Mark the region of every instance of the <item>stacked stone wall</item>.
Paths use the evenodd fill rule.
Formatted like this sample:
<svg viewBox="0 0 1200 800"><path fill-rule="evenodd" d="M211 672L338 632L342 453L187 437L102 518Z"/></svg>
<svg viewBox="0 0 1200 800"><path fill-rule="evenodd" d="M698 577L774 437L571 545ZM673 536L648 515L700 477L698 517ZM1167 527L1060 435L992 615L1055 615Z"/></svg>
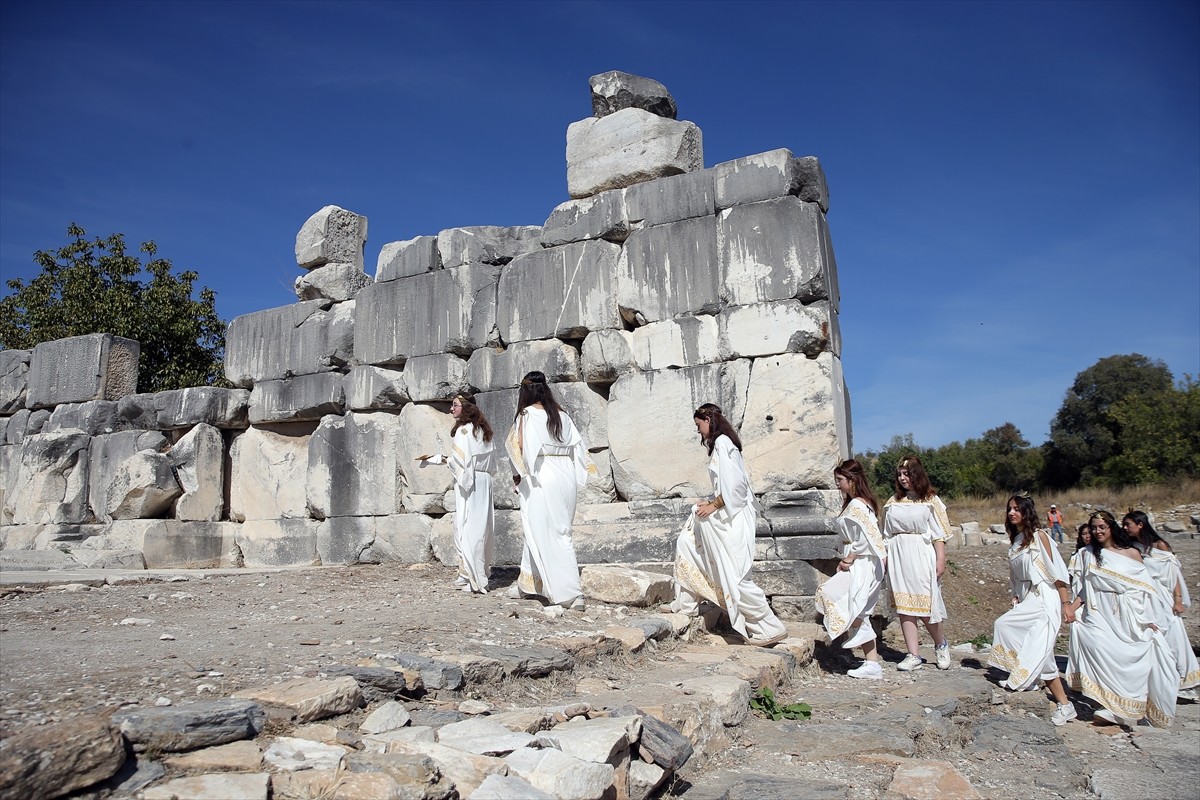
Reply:
<svg viewBox="0 0 1200 800"><path fill-rule="evenodd" d="M296 239L297 303L237 317L228 328L225 372L235 389L199 388L136 395L136 343L108 335L77 337L0 354L0 544L9 549L52 548L117 554L139 551L148 567L454 561L452 480L447 468L423 466L416 456L449 450L449 398L470 391L502 439L512 423L519 381L530 369L544 371L588 442L600 473L581 496L575 539L581 562L668 563L690 499L709 493L706 461L690 413L702 402L717 402L740 431L752 484L762 506L756 571L781 608L803 608L819 580L810 563L836 557L831 521L840 506L830 472L850 451L849 403L841 368L837 274L826 216L829 194L819 162L779 149L704 168L700 130L675 118L674 100L638 95L633 77L611 72L592 79L596 117L570 125L567 139L568 195L541 226L454 228L381 246L373 277L364 271L367 219L330 205L306 220ZM504 466L495 485L498 562L515 565L520 558L520 524Z"/></svg>

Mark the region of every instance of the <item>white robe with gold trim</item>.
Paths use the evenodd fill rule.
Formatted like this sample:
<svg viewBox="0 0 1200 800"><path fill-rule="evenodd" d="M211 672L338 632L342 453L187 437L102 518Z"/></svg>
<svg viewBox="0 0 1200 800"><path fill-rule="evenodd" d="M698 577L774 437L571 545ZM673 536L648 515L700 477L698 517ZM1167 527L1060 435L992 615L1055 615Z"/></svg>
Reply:
<svg viewBox="0 0 1200 800"><path fill-rule="evenodd" d="M861 618L866 625L870 625L869 617L878 601L882 586L886 548L875 514L864 500L854 497L835 521L840 541L842 558L855 557L848 570L838 572L818 588L816 595L816 608L823 616L823 623L831 641L852 627L855 621Z"/></svg>
<svg viewBox="0 0 1200 800"><path fill-rule="evenodd" d="M936 495L925 501L889 498L884 507L883 533L888 546L888 577L895 607L899 614L916 617L927 617L932 624L945 620L947 615L936 570L936 553L933 542L944 540L949 527L945 504Z"/></svg>
<svg viewBox="0 0 1200 800"><path fill-rule="evenodd" d="M1049 540L1044 531L1037 531L1029 547L1020 547L1020 538L1010 546L1008 553L1010 573L1009 594L1019 602L995 621L992 647L988 660L989 665L1010 673L1002 685L1014 691L1023 691L1033 687L1038 679L1048 681L1060 676L1054 654L1055 645L1062 623L1062 602L1056 584L1070 585L1070 576L1058 550Z"/></svg>
<svg viewBox="0 0 1200 800"><path fill-rule="evenodd" d="M494 463L494 442L485 442L472 424L468 423L458 428L453 437L449 464L455 478L455 544L459 554L459 576L468 581L472 591L486 593L490 568L493 556L494 527L491 488Z"/></svg>

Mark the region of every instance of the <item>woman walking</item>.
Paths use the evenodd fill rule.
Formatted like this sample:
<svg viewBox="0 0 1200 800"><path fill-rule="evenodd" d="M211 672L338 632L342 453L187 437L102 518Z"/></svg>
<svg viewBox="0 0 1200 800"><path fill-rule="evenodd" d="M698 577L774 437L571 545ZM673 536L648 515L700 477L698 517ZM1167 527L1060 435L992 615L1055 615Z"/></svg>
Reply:
<svg viewBox="0 0 1200 800"><path fill-rule="evenodd" d="M517 598L527 595L543 596L552 603L567 606L573 610L584 610L578 565L572 538L572 525L579 490L596 470L583 437L556 400L542 371L527 373L521 382L514 424L506 442L506 448L514 470L514 478L520 497L520 510L524 539L520 575L508 595Z"/></svg>
<svg viewBox="0 0 1200 800"><path fill-rule="evenodd" d="M1033 500L1025 495L1014 495L1008 499L1005 526L1010 538L1008 555L1010 574L1009 590L1012 608L996 620L988 664L1009 673L1002 686L1013 691L1024 691L1033 687L1039 678L1048 687L1057 704L1050 721L1058 727L1078 717L1076 710L1067 698L1054 655L1055 644L1062 624L1075 621L1069 599L1070 577L1058 551L1044 531L1036 529L1037 514Z"/></svg>
<svg viewBox="0 0 1200 800"><path fill-rule="evenodd" d="M451 403L451 412L455 422L451 432L452 448L449 464L455 478L455 544L459 554L459 571L454 584L464 591L486 594L493 551L493 509L491 493L491 472L494 466L493 432L482 412L469 397L457 395Z"/></svg>
<svg viewBox="0 0 1200 800"><path fill-rule="evenodd" d="M882 668L870 619L880 593L886 564L886 548L877 522L878 504L871 490L862 466L858 461L851 459L842 462L834 471L835 483L843 496L843 508L836 521L842 554L837 573L816 590L816 608L823 616L823 623L831 642L844 633L848 636L841 646L846 649L863 648L864 664L847 672L850 677L876 679L882 679Z"/></svg>

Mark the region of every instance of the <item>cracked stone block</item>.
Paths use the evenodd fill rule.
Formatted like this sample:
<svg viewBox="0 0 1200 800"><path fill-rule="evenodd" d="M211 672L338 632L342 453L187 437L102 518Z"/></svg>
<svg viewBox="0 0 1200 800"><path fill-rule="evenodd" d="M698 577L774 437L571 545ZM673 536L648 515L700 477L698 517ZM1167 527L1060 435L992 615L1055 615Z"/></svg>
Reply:
<svg viewBox="0 0 1200 800"><path fill-rule="evenodd" d="M251 394L247 389L231 389L209 386L165 391L152 394L155 423L147 427L165 430L190 428L198 424L205 424L221 429L244 429L248 424L248 410ZM121 401L121 413L137 399L147 395L136 395Z"/></svg>
<svg viewBox="0 0 1200 800"><path fill-rule="evenodd" d="M796 299L728 307L716 315L719 332L719 348L722 359L752 357L797 352L813 358L826 350L840 357L841 347L840 327L837 313L832 310L828 301L818 301L806 306Z"/></svg>
<svg viewBox="0 0 1200 800"><path fill-rule="evenodd" d="M627 217L632 225L646 227L713 215L716 211L713 169L705 169L678 175L668 176L627 187L624 191Z"/></svg>
<svg viewBox="0 0 1200 800"><path fill-rule="evenodd" d="M630 335L633 356L638 370L647 371L696 366L721 360L718 344L718 324L713 316L683 317L651 323L635 329Z"/></svg>
<svg viewBox="0 0 1200 800"><path fill-rule="evenodd" d="M471 393L466 376L468 361L454 354L433 354L410 359L405 363L403 372L406 387L412 400L416 402L424 401L451 400L455 395Z"/></svg>
<svg viewBox="0 0 1200 800"><path fill-rule="evenodd" d="M676 103L664 85L656 80L620 71L613 70L591 76L589 80L594 117L603 117L626 108L638 108L668 119L675 119L677 114Z"/></svg>
<svg viewBox="0 0 1200 800"><path fill-rule="evenodd" d="M318 373L277 380L263 381L256 383L250 395L248 414L250 424L316 421L329 414L341 414L345 409L344 376L338 373Z"/></svg>
<svg viewBox="0 0 1200 800"><path fill-rule="evenodd" d="M583 339L590 331L620 327L615 294L617 261L622 247L608 242L586 241L550 248L518 257L504 269L499 281L497 324L501 338L507 343L547 338Z"/></svg>
<svg viewBox="0 0 1200 800"><path fill-rule="evenodd" d="M352 299L363 287L372 283L372 278L363 271L361 265L342 263L327 263L295 278L294 291L300 301L321 299L340 302Z"/></svg>
<svg viewBox="0 0 1200 800"><path fill-rule="evenodd" d="M438 248L438 236L419 236L412 239L384 244L377 260L375 281L380 283L421 274L443 268Z"/></svg>
<svg viewBox="0 0 1200 800"><path fill-rule="evenodd" d="M577 349L556 339L549 339L515 343L502 350L495 348L483 348L472 353L467 366L466 382L480 392L491 391L518 387L523 376L534 370L543 372L551 383L581 380L580 355Z"/></svg>
<svg viewBox="0 0 1200 800"><path fill-rule="evenodd" d="M602 239L614 242L622 242L629 236L630 228L623 190L612 190L589 197L566 201L555 208L544 225L541 243L543 247L551 247L574 242L595 239Z"/></svg>
<svg viewBox="0 0 1200 800"><path fill-rule="evenodd" d="M308 441L306 484L308 514L318 519L394 514L401 509L398 481L397 444L400 427L400 416L385 412L368 413L352 412L343 416L324 417Z"/></svg>
<svg viewBox="0 0 1200 800"><path fill-rule="evenodd" d="M136 391L140 346L138 342L109 334L90 334L40 343L34 347L30 360L25 406L30 409L52 408L63 403L79 403L95 400L117 400Z"/></svg>
<svg viewBox="0 0 1200 800"><path fill-rule="evenodd" d="M308 466L308 442L316 426L313 422L289 425L253 427L237 434L230 445L230 519L237 521L306 517L306 477Z"/></svg>
<svg viewBox="0 0 1200 800"><path fill-rule="evenodd" d="M617 267L616 296L624 317L640 324L668 319L689 313L710 314L718 311L720 281L717 230L712 217L703 217L641 229L632 233L622 249Z"/></svg>
<svg viewBox="0 0 1200 800"><path fill-rule="evenodd" d="M362 271L364 261L363 250L367 237L367 218L336 206L328 205L314 213L303 225L297 235L295 245L295 253L298 265L307 269L317 268L331 262L352 264Z"/></svg>
<svg viewBox="0 0 1200 800"><path fill-rule="evenodd" d="M572 123L567 130L567 167L568 193L573 198L587 197L609 189L617 189L664 176L695 171L703 168L703 145L701 130L692 122L667 119L637 108L626 108L601 118L592 117Z"/></svg>
<svg viewBox="0 0 1200 800"><path fill-rule="evenodd" d="M0 350L0 415L10 415L25 407L29 368L32 354L32 350Z"/></svg>
<svg viewBox="0 0 1200 800"><path fill-rule="evenodd" d="M517 226L509 227L487 226L448 228L437 235L438 249L443 266L449 268L470 264L502 265L525 253L534 252L541 247L542 228L535 226Z"/></svg>
<svg viewBox="0 0 1200 800"><path fill-rule="evenodd" d="M283 379L298 375L338 371L351 364L354 353L354 309L356 301L333 304L326 300L312 300L240 316L230 323L226 339L225 376L238 388L251 388L256 382Z"/></svg>
<svg viewBox="0 0 1200 800"><path fill-rule="evenodd" d="M292 519L270 519L248 520L237 527L235 541L242 554L245 567L306 566L320 564L316 545L319 522L315 520L290 518Z"/></svg>
<svg viewBox="0 0 1200 800"><path fill-rule="evenodd" d="M90 521L87 481L91 437L79 431L26 435L20 446L19 466L6 495L6 511L14 524L63 523L84 523Z"/></svg>
<svg viewBox="0 0 1200 800"><path fill-rule="evenodd" d="M347 410L356 411L398 409L411 400L405 384L403 372L374 366L359 366L353 368L344 378L344 393Z"/></svg>

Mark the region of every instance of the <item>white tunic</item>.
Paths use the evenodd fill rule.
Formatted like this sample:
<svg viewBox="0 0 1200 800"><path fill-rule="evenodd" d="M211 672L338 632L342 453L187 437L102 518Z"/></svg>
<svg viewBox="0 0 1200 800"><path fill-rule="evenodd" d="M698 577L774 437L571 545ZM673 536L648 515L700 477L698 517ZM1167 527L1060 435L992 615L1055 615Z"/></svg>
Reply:
<svg viewBox="0 0 1200 800"><path fill-rule="evenodd" d="M493 509L491 493L492 473L494 466L494 442L485 441L472 424L466 422L454 433L449 464L455 478L455 544L459 554L459 576L468 581L473 591L486 593L493 552Z"/></svg>
<svg viewBox="0 0 1200 800"><path fill-rule="evenodd" d="M1161 597L1159 620L1167 643L1175 659L1181 689L1191 688L1200 684L1200 668L1181 617L1172 613L1174 590L1178 587L1182 590L1182 602L1185 607L1190 606L1190 598L1182 573L1182 568L1178 559L1172 552L1155 548L1149 548L1143 552L1144 564L1160 591Z"/></svg>
<svg viewBox="0 0 1200 800"><path fill-rule="evenodd" d="M704 598L725 610L734 629L745 638L766 639L786 633L786 628L771 610L765 594L749 577L755 551L756 517L751 490L741 453L726 435L716 439L708 468L714 492L725 504L702 520L694 508L677 541L675 568L676 596L675 607L687 614L697 614L699 599Z"/></svg>
<svg viewBox="0 0 1200 800"><path fill-rule="evenodd" d="M1003 685L1015 691L1022 691L1032 687L1038 679L1051 680L1060 676L1054 656L1055 645L1062 622L1062 603L1056 584L1070 585L1070 577L1059 553L1043 531L1038 531L1028 547L1021 547L1020 538L1010 546L1008 553L1010 573L1009 594L1019 600L1016 605L996 620L994 627L993 644L988 661L990 665L1010 673Z"/></svg>
<svg viewBox="0 0 1200 800"><path fill-rule="evenodd" d="M561 413L561 440L553 438L547 427L547 411L531 406L524 409L509 435L506 446L514 471L521 479L518 487L524 542L518 586L524 593L542 596L557 604L568 603L581 596L579 569L572 538L572 524L575 512L578 490L585 485L588 475L596 472L582 436L566 413Z"/></svg>
<svg viewBox="0 0 1200 800"><path fill-rule="evenodd" d="M1090 550L1080 550L1075 561L1078 596L1084 601L1071 631L1068 653L1067 681L1073 689L1098 702L1117 715L1134 720L1146 718L1156 727L1168 727L1173 720L1179 682L1173 657L1162 633L1151 628L1156 623L1158 590L1144 564L1105 549L1099 565Z"/></svg>
<svg viewBox="0 0 1200 800"><path fill-rule="evenodd" d="M899 614L917 617L928 617L933 624L946 619L947 615L936 570L936 553L933 543L944 539L949 527L945 504L936 495L928 500L920 501L890 498L885 504L883 530L888 549L888 576L895 606Z"/></svg>
<svg viewBox="0 0 1200 800"><path fill-rule="evenodd" d="M856 556L847 571L840 571L818 588L816 595L816 608L823 616L823 623L831 641L846 631L860 618L867 624L877 602L882 586L886 548L874 513L866 502L859 498L853 498L836 520L843 559Z"/></svg>

